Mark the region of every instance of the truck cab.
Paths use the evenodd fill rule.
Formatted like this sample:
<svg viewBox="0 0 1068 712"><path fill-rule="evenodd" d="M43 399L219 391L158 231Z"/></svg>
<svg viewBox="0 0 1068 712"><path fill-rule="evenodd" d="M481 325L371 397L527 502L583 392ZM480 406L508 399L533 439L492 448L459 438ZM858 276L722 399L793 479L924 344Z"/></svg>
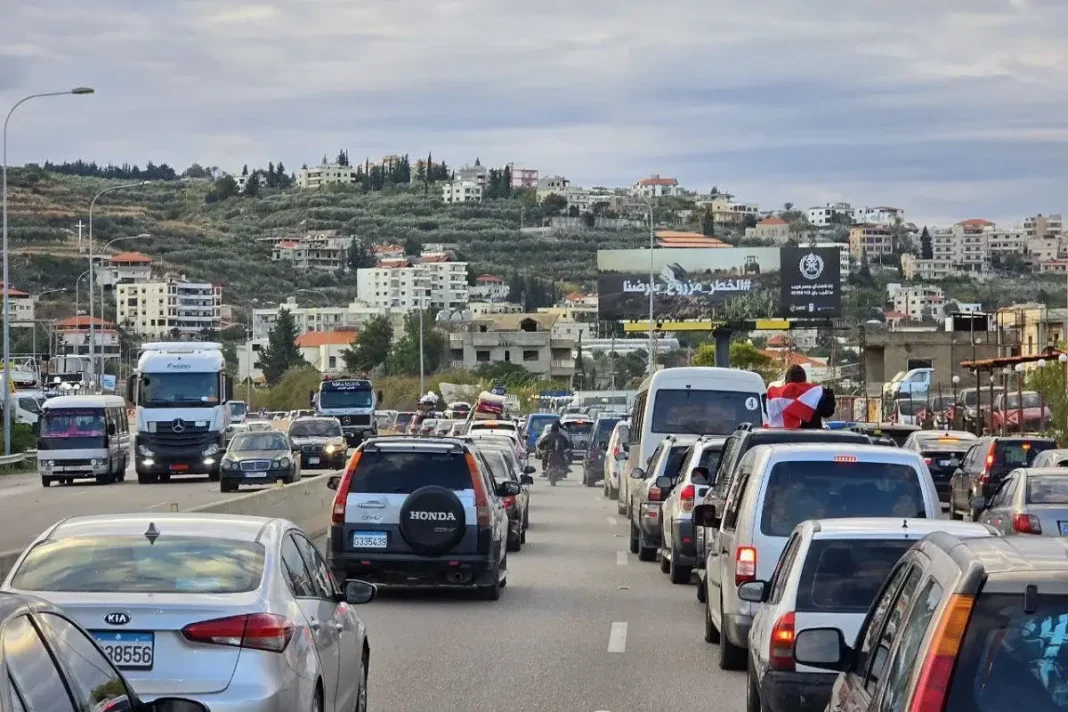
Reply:
<svg viewBox="0 0 1068 712"><path fill-rule="evenodd" d="M377 435L377 427L374 417L377 400L371 381L347 376L337 377L324 376L313 399L316 415L336 417L340 421L348 446L355 447L365 440Z"/></svg>

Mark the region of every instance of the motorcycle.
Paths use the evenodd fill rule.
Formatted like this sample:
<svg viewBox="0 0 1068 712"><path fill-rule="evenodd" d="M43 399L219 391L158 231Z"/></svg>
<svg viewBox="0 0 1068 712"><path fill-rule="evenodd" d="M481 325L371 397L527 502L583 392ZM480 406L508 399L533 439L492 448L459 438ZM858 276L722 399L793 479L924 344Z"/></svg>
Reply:
<svg viewBox="0 0 1068 712"><path fill-rule="evenodd" d="M549 480L550 486L556 486L557 480L566 478L568 470L567 464L560 455L551 455L548 460L547 472L547 476Z"/></svg>

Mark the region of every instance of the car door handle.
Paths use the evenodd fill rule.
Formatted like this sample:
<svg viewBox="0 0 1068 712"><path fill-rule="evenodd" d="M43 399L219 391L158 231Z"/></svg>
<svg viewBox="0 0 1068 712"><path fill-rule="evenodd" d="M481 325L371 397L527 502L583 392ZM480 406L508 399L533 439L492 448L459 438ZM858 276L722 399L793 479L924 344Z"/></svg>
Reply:
<svg viewBox="0 0 1068 712"><path fill-rule="evenodd" d="M358 503L356 507L363 508L384 508L388 505L383 501L377 500L367 501Z"/></svg>
<svg viewBox="0 0 1068 712"><path fill-rule="evenodd" d="M319 630L321 626L320 620L313 618L309 619L309 628L315 631Z"/></svg>

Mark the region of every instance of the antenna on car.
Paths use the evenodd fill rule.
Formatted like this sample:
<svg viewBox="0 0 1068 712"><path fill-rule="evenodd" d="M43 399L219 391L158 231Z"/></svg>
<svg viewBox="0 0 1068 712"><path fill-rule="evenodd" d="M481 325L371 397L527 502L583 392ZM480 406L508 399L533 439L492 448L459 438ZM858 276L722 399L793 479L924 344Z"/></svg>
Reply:
<svg viewBox="0 0 1068 712"><path fill-rule="evenodd" d="M150 523L147 529L144 534L145 538L149 540L150 545L154 545L154 542L159 538L160 534L154 523Z"/></svg>

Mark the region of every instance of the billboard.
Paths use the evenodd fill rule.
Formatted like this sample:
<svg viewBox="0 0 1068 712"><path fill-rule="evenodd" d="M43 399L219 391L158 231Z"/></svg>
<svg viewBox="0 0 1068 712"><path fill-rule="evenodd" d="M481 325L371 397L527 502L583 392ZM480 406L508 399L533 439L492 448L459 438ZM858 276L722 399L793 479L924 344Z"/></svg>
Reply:
<svg viewBox="0 0 1068 712"><path fill-rule="evenodd" d="M785 317L804 318L828 318L841 316L841 253L838 247L783 247L781 251L781 315Z"/></svg>
<svg viewBox="0 0 1068 712"><path fill-rule="evenodd" d="M780 282L780 248L661 248L652 251L654 318L676 320L701 319L743 320L774 316L778 310ZM646 249L598 250L598 289L599 319L609 321L649 319L650 251Z"/></svg>

